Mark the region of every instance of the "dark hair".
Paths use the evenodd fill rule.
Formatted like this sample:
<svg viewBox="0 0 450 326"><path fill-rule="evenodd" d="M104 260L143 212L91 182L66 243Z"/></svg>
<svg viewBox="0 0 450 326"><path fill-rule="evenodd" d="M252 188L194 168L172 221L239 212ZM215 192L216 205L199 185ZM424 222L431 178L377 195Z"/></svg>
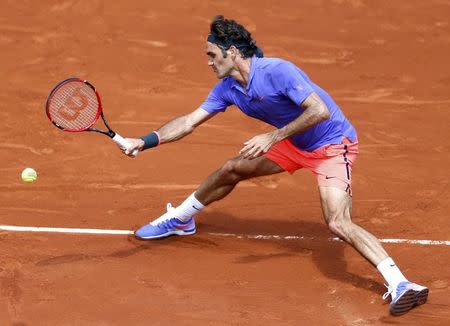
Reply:
<svg viewBox="0 0 450 326"><path fill-rule="evenodd" d="M214 17L211 23L210 27L210 31L220 43L227 44L229 47L223 46L219 46L222 50L225 58L226 56L226 50L232 45L239 49L241 54L243 58L248 58L253 56L257 54L258 50L262 53L256 45L256 41L251 38L251 33L244 28L244 27L233 20L225 19L223 15L219 15Z"/></svg>

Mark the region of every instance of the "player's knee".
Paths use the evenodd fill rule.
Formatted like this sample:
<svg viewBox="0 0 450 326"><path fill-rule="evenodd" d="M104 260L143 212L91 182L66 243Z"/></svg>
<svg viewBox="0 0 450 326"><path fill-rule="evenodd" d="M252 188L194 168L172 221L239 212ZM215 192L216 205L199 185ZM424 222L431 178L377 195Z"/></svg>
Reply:
<svg viewBox="0 0 450 326"><path fill-rule="evenodd" d="M238 182L245 178L239 173L238 166L238 162L234 159L229 159L223 166L220 171L222 177L229 179L233 181Z"/></svg>
<svg viewBox="0 0 450 326"><path fill-rule="evenodd" d="M335 218L330 218L328 224L328 226L331 232L332 232L341 238L345 240L349 238L349 235L351 231L352 222L342 218L337 217Z"/></svg>

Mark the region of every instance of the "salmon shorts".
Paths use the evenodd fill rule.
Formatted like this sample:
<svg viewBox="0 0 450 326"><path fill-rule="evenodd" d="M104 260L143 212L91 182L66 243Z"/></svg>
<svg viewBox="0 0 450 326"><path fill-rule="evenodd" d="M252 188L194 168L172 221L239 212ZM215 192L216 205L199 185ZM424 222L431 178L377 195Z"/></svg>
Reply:
<svg viewBox="0 0 450 326"><path fill-rule="evenodd" d="M344 137L341 144L337 144L325 145L311 152L302 150L293 145L288 138L272 146L268 152L264 154L265 157L274 162L287 171L292 174L297 170L303 168L307 168L316 176L319 186L328 187L335 187L343 190L351 196L352 192L351 186L352 180L351 175L352 167L358 154L358 141L352 142Z"/></svg>

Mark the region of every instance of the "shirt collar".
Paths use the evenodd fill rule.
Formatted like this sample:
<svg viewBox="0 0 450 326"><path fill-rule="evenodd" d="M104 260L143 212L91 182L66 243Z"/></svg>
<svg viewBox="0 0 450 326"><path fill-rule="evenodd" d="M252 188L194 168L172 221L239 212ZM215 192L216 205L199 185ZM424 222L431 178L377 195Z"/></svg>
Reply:
<svg viewBox="0 0 450 326"><path fill-rule="evenodd" d="M250 71L249 73L247 85L245 91L247 93L249 93L250 88L252 80L255 74L256 69L258 65L259 58L255 56L254 56L250 58ZM235 88L239 90L244 91L244 90L240 83L237 81L231 78L233 81L232 89L233 88Z"/></svg>
<svg viewBox="0 0 450 326"><path fill-rule="evenodd" d="M258 60L259 62L260 58L253 56L254 57L250 58L251 62L250 65L250 69L247 86L246 88L247 92L250 88L251 83L253 78L255 74L256 69L258 65Z"/></svg>

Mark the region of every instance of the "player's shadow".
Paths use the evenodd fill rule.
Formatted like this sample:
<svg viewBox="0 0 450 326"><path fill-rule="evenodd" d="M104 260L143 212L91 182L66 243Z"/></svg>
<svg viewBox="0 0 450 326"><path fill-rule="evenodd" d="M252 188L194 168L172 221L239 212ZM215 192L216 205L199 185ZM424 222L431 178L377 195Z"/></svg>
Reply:
<svg viewBox="0 0 450 326"><path fill-rule="evenodd" d="M275 254L243 256L236 263L256 263L260 261L282 257L300 255L304 256L307 255L311 257L314 263L325 277L339 281L349 283L356 287L361 288L377 293L385 291L385 287L380 283L372 279L356 274L348 270L347 263L344 258L344 248L349 245L343 242L329 241L329 237L334 237L328 229L325 223L317 223L302 221L287 221L272 219L267 219L255 221L240 219L230 215L215 212L202 214L199 220L198 226L199 234L210 233L245 235L276 235L285 236L294 235L303 236L311 239L297 240L253 240L256 241L270 241L275 245L285 249L285 252ZM377 273L376 269L367 262L368 266L368 270L373 269L373 274Z"/></svg>
<svg viewBox="0 0 450 326"><path fill-rule="evenodd" d="M229 215L217 212L204 213L197 219L198 235L191 237L173 237L169 239L153 240L146 241L138 240L132 236L128 236L128 241L131 246L103 255L71 254L48 258L37 262L38 266L58 265L84 261L100 262L108 258L120 259L135 255L148 250L162 250L166 247L193 246L202 249L206 247L221 247L216 244L218 235L210 235L210 233L244 235L278 235L282 236L297 235L313 239L293 240L252 240L256 241L267 241L283 249L281 253L261 255L249 255L240 257L236 262L241 264L256 263L266 260L292 256L309 256L324 276L339 281L349 283L356 287L379 293L385 290L383 285L372 279L355 274L350 271L344 258L344 248L349 245L342 242L332 242L328 240L332 236L324 223L318 223L303 221L289 221L277 219L249 220L242 219ZM375 269L368 264L368 270L372 267L375 274ZM237 239L230 238L231 242Z"/></svg>

